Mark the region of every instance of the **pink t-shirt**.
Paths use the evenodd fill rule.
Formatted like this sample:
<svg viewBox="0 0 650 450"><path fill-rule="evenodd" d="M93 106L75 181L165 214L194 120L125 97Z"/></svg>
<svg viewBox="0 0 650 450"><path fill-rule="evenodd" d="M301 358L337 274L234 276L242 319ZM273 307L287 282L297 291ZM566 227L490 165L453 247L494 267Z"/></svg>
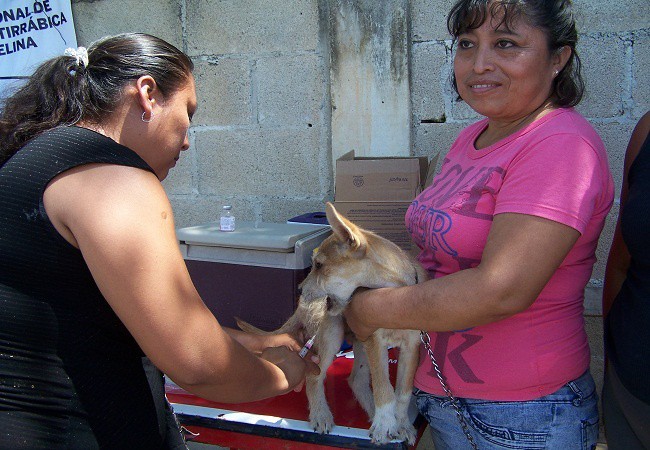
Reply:
<svg viewBox="0 0 650 450"><path fill-rule="evenodd" d="M456 332L430 333L433 351L454 395L459 397L492 400L529 400L552 393L569 381L582 375L589 367L590 353L584 326L583 311L584 289L591 275L598 238L613 201L614 188L603 143L589 123L571 107L555 110L516 133L488 147L477 150L473 144L488 123L484 120L465 128L452 146L432 184L415 199L406 214L406 224L421 252L417 258L435 279L479 264L494 215L501 213L520 213L543 217L569 226L581 232L579 239L534 303L526 310L504 320ZM422 349L415 379L415 386L434 395L445 396L427 353Z"/></svg>

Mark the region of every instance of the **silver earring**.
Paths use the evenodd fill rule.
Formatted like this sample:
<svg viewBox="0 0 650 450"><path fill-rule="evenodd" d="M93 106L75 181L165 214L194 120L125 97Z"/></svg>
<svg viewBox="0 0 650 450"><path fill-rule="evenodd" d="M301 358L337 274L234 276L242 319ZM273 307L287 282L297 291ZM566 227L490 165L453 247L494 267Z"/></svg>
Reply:
<svg viewBox="0 0 650 450"><path fill-rule="evenodd" d="M141 118L142 121L146 123L147 123L151 122L154 116L154 114L152 111L150 114L149 120L148 118L146 121L145 117L146 111L143 111Z"/></svg>
<svg viewBox="0 0 650 450"><path fill-rule="evenodd" d="M556 77L559 73L558 69L557 71L556 69L554 72L554 77Z"/></svg>

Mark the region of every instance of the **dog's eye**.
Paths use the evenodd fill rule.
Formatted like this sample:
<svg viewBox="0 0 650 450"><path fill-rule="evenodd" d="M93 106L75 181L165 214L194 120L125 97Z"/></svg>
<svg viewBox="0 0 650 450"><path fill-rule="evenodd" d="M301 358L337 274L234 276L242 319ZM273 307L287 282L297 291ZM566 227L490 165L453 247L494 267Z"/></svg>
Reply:
<svg viewBox="0 0 650 450"><path fill-rule="evenodd" d="M314 267L317 271L318 270L322 268L322 263L317 261L314 263Z"/></svg>

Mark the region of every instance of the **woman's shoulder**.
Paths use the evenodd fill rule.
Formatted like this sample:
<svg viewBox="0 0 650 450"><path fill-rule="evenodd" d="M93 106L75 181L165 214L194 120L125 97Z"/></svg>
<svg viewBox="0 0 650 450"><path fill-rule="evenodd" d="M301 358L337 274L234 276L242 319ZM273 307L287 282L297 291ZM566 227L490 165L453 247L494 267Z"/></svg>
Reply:
<svg viewBox="0 0 650 450"><path fill-rule="evenodd" d="M594 151L602 157L606 155L606 150L603 142L600 136L592 124L581 114L573 108L559 108L551 113L547 116L541 119L539 126L536 127L535 134L538 140L554 145L560 142L574 143L581 142Z"/></svg>
<svg viewBox="0 0 650 450"><path fill-rule="evenodd" d="M552 112L548 120L548 126L545 130L550 133L563 134L572 134L589 138L597 136L597 132L591 123L579 112L571 107L566 108L559 108Z"/></svg>

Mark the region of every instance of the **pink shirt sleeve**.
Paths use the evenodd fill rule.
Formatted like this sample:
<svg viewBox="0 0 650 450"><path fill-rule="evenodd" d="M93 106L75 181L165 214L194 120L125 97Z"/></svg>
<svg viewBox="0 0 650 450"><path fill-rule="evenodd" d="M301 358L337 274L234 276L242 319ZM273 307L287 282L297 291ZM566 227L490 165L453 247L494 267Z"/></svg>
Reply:
<svg viewBox="0 0 650 450"><path fill-rule="evenodd" d="M571 227L583 234L592 215L603 185L601 166L598 154L592 146L579 136L571 134L560 134L551 136L521 152L508 167L496 203L494 214L505 213L521 213L541 217L561 223Z"/></svg>

